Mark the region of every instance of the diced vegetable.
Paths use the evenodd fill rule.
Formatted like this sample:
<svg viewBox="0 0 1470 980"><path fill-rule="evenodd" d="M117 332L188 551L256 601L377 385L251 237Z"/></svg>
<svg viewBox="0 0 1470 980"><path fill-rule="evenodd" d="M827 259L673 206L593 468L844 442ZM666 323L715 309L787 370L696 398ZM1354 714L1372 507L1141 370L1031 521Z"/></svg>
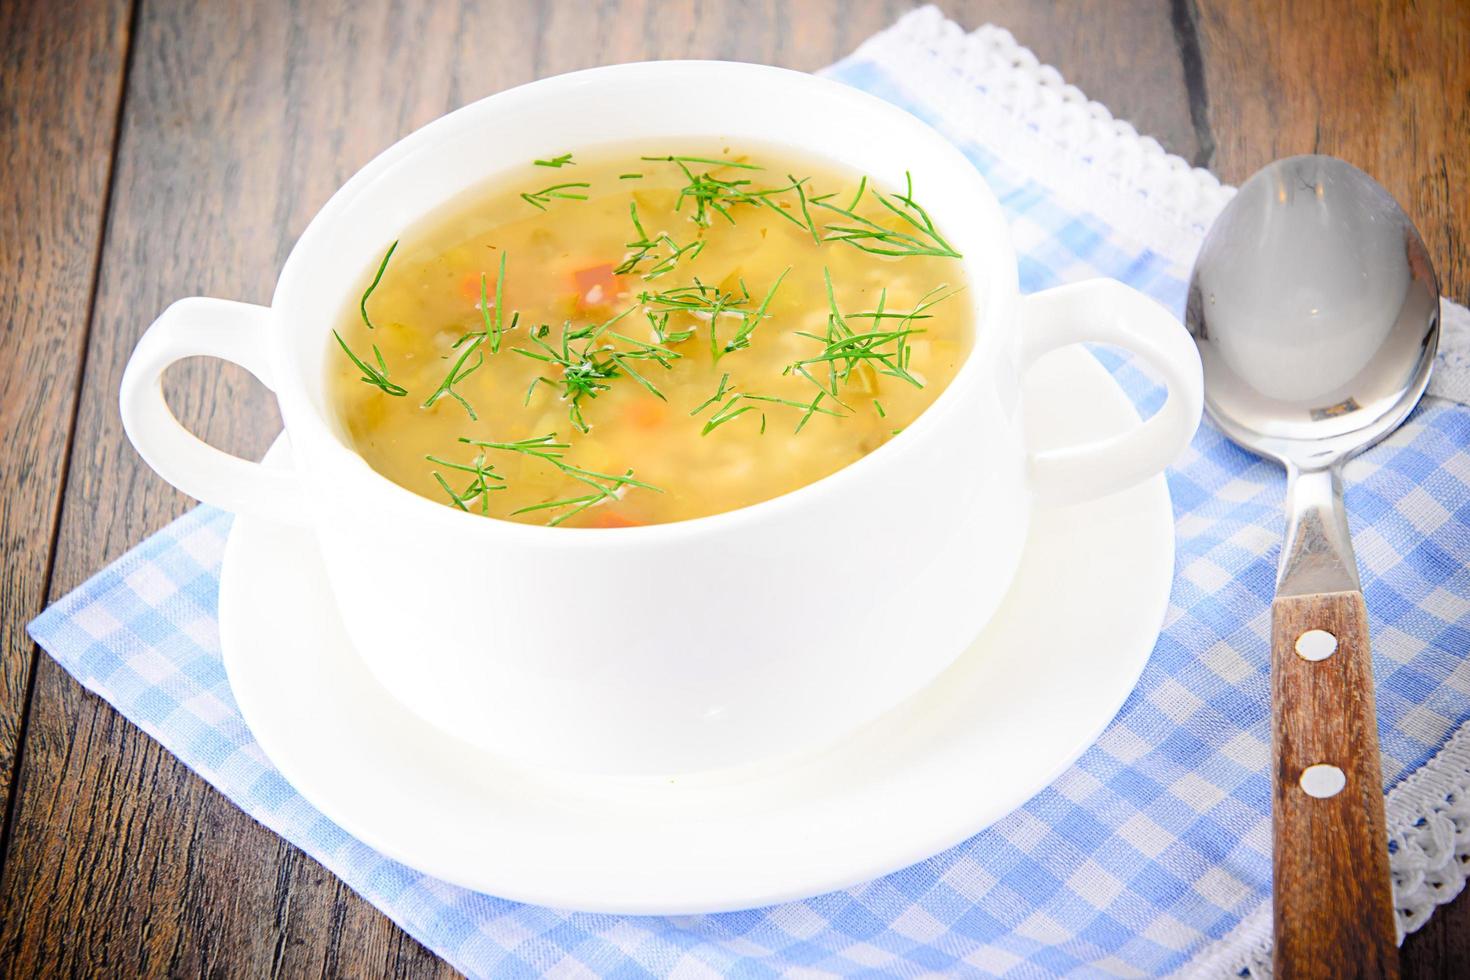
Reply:
<svg viewBox="0 0 1470 980"><path fill-rule="evenodd" d="M468 302L478 303L481 293L482 272L473 271L465 274L459 282L459 292Z"/></svg>
<svg viewBox="0 0 1470 980"><path fill-rule="evenodd" d="M626 415L629 422L638 428L646 430L655 429L663 425L669 415L669 408L666 402L652 396L638 398L628 403Z"/></svg>
<svg viewBox="0 0 1470 980"><path fill-rule="evenodd" d="M614 304L617 298L623 291L621 278L613 273L614 265L610 263L604 263L579 269L572 273L573 286L577 296L577 306L584 310L603 309Z"/></svg>
<svg viewBox="0 0 1470 980"><path fill-rule="evenodd" d="M642 522L633 519L616 511L610 510L598 510L586 523L586 527L601 528L610 528L644 526Z"/></svg>

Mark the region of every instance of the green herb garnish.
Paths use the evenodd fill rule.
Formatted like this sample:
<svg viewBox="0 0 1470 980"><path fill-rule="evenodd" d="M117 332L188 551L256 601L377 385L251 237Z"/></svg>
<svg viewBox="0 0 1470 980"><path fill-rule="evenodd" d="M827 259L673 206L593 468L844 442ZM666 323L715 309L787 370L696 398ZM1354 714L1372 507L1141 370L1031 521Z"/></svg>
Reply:
<svg viewBox="0 0 1470 980"><path fill-rule="evenodd" d="M758 308L750 314L742 317L741 324L733 338L724 345L723 353L729 353L749 347L751 335L764 317L776 291L792 268L788 266L777 278L770 287ZM714 359L718 362L718 356Z"/></svg>
<svg viewBox="0 0 1470 980"><path fill-rule="evenodd" d="M334 329L333 334L342 350L362 373L361 380L377 388L386 394L399 397L407 395L407 389L390 381L386 363L376 343L371 347L377 367L367 363L350 349L340 334ZM360 311L362 320L369 331L375 328L368 315L366 304L383 277L387 266L399 242L395 239L385 254L372 281L361 296Z"/></svg>
<svg viewBox="0 0 1470 980"><path fill-rule="evenodd" d="M688 182L680 191L675 206L676 211L681 210L686 199L693 201L695 209L692 220L702 227L709 227L711 210L734 224L729 208L737 203L767 207L784 218L800 226L801 222L772 202L770 197L790 191L791 187L762 190L753 190L753 182L747 179L725 180L715 177L708 172L697 173L689 167L690 163L750 170L762 170L759 166L742 162L717 160L699 157L664 156L642 158L651 161L673 163L681 170Z"/></svg>
<svg viewBox="0 0 1470 980"><path fill-rule="evenodd" d="M712 359L718 362L720 351L717 336L718 321L721 316L728 315L744 318L748 313L741 308L751 299L742 282L740 296L703 283L695 276L693 284L653 293L645 291L638 294L638 300L648 308L650 315L665 316L674 312L683 312L709 322Z"/></svg>
<svg viewBox="0 0 1470 980"><path fill-rule="evenodd" d="M691 163L704 164L719 167L729 167L750 170L762 170L763 168L754 164L743 162L693 156L669 156L642 156L641 160L653 162L669 162L683 164Z"/></svg>
<svg viewBox="0 0 1470 980"><path fill-rule="evenodd" d="M472 474L471 480L463 491L455 491L438 471L433 471L432 475L449 496L453 504L460 510L468 511L470 504L478 500L482 514L488 514L489 492L505 490L504 478L493 472L493 466L485 466L485 454L481 451L469 465L457 463L428 454L424 459L448 469Z"/></svg>
<svg viewBox="0 0 1470 980"><path fill-rule="evenodd" d="M571 508L548 522L548 526L556 526L578 515L590 507L609 499L616 499L625 488L634 487L662 493L660 488L634 478L634 472L631 468L621 475L607 474L584 469L565 462L564 455L570 444L557 441L555 432L543 436L506 443L460 438L460 442L479 448L513 453L547 462L568 476L592 488L591 494L540 503L521 508L512 512L511 516L543 510Z"/></svg>
<svg viewBox="0 0 1470 980"><path fill-rule="evenodd" d="M639 219L636 202L630 202L630 215L638 237L635 241L626 243L627 248L635 251L621 264L613 270L615 276L636 272L639 264L652 255L662 246L669 248L669 254L661 258L651 266L648 272L642 275L643 280L651 280L673 269L682 257L692 261L706 246L702 239L681 247L669 234L663 233L651 239Z"/></svg>
<svg viewBox="0 0 1470 980"><path fill-rule="evenodd" d="M715 393L690 412L690 416L697 416L712 404L720 405L703 427L701 434L706 436L720 426L746 413L760 410L759 404L742 404L748 402L777 404L804 410L804 414L796 429L798 434L814 412L840 417L840 413L820 407L820 402L824 396L820 391L810 404L778 397L758 394L737 392L729 383L730 375L726 372L720 380ZM766 414L761 411L761 435L766 431Z"/></svg>
<svg viewBox="0 0 1470 980"><path fill-rule="evenodd" d="M488 312L488 298L486 292L487 284L486 277L482 272L481 281L481 298L479 304L482 320L492 353L498 353L502 334L502 311L507 259L507 253L501 252L494 303L494 317L492 322ZM515 322L513 318L512 329Z"/></svg>
<svg viewBox="0 0 1470 980"><path fill-rule="evenodd" d="M689 339L697 332L693 329L672 331L668 331L668 323L671 315L669 311L659 312L644 310L658 344L665 346L681 343Z"/></svg>
<svg viewBox="0 0 1470 980"><path fill-rule="evenodd" d="M626 173L618 175L620 180L637 179L642 179L643 173L633 172L631 173Z"/></svg>
<svg viewBox="0 0 1470 980"><path fill-rule="evenodd" d="M534 165L538 166L554 168L560 168L566 165L575 165L573 162L573 154L569 152L546 160L537 159L533 161Z"/></svg>
<svg viewBox="0 0 1470 980"><path fill-rule="evenodd" d="M584 182L570 182L553 185L536 192L526 192L521 194L522 199L538 209L543 211L547 210L546 205L553 199L560 199L584 201L588 199L588 194L574 192L568 189L575 188L587 189L591 187L590 183Z"/></svg>
<svg viewBox="0 0 1470 980"><path fill-rule="evenodd" d="M897 378L921 389L924 383L909 371L912 349L908 346L910 337L925 332L909 325L916 320L926 318L926 311L938 303L954 295L955 291L936 296L945 287L941 285L923 295L913 310L903 313L885 311L886 290L881 292L877 309L873 312L843 315L837 305L829 271L824 269L829 307L827 331L825 336L798 331L798 335L824 343L824 349L817 355L794 362L783 373L800 373L840 403L840 386L848 382L854 369L861 364L867 364L877 373ZM866 332L855 331L846 321L850 319L871 319L873 329ZM827 378L824 383L810 372L813 367L826 368ZM880 329L887 318L899 320L893 329Z"/></svg>
<svg viewBox="0 0 1470 980"><path fill-rule="evenodd" d="M803 186L805 179L798 181L794 176L788 175L792 188L796 190L799 200L799 204L806 227L810 234L814 243L820 245L822 241L809 211L807 198Z"/></svg>
<svg viewBox="0 0 1470 980"><path fill-rule="evenodd" d="M360 303L361 318L368 329L373 330L374 326L367 313L366 305L369 298L377 287L383 276L390 259L400 241L395 240L385 254L374 278L362 295Z"/></svg>
<svg viewBox="0 0 1470 980"><path fill-rule="evenodd" d="M739 283L741 292L737 294L704 283L695 276L692 285L673 288L658 292L640 292L638 299L645 307L658 336L668 338L665 342L677 342L693 335L694 331L683 332L676 338L666 335L668 316L675 312L681 312L709 322L711 358L717 364L722 355L750 347L750 336L763 319L777 289L790 271L788 266L771 286L759 306L753 310L746 307L752 298L742 279ZM731 339L722 344L719 339L719 321L721 317L732 317L741 321Z"/></svg>
<svg viewBox="0 0 1470 980"><path fill-rule="evenodd" d="M839 414L819 407L823 399L827 397L827 392L819 390L807 408L806 412L796 427L795 431L798 435L808 423L815 413L820 412L824 414L836 415Z"/></svg>
<svg viewBox="0 0 1470 980"><path fill-rule="evenodd" d="M848 220L851 224L826 226L822 242L844 242L871 254L894 257L922 255L956 258L962 257L940 234L927 213L913 198L912 176L906 173L907 183L905 193L893 195L892 199L875 189L870 194L878 203L907 224L913 231L888 228L855 212L866 186L865 177L851 204L845 207L829 202L832 194L809 198L811 204L831 211Z"/></svg>
<svg viewBox="0 0 1470 980"><path fill-rule="evenodd" d="M458 339L453 346L455 350L468 343L439 386L421 405L428 409L442 397L449 396L461 404L473 421L479 419L470 403L453 387L479 368L484 362L483 344L487 343L492 354L498 353L502 335L502 310L507 254L501 252L494 305L493 321L489 311L491 305L487 292L487 277L481 273L481 295L479 306L484 331L467 333ZM514 329L519 319L518 313L513 316L511 324L504 329ZM471 354L475 357L474 363L468 363Z"/></svg>
<svg viewBox="0 0 1470 980"><path fill-rule="evenodd" d="M520 347L512 348L516 353L561 368L560 380L538 375L526 392L525 402L529 401L539 383L561 387L562 398L568 402L569 418L574 426L584 433L590 430L583 413L583 398L594 398L611 387L611 381L625 375L662 400L668 400L659 389L632 366L634 361L653 361L668 369L679 354L664 346L636 340L610 330L611 326L635 309L631 307L600 325L572 328L569 322L564 324L559 346L546 342L551 327L543 325L527 334L537 350ZM624 350L602 340L605 335L630 346Z"/></svg>
<svg viewBox="0 0 1470 980"><path fill-rule="evenodd" d="M334 329L333 334L342 350L362 373L361 381L378 388L386 394L393 396L407 396L407 389L389 380L387 365L376 344L372 345L372 351L378 366L374 367L363 360L350 349L340 334Z"/></svg>
<svg viewBox="0 0 1470 980"><path fill-rule="evenodd" d="M454 348L458 349L461 344L470 341L438 387L422 404L422 408L430 408L441 398L447 395L461 404L471 419L477 421L478 417L470 403L458 392L454 390L454 386L474 372L483 364L484 356L480 348L483 339L472 334L466 334L455 343ZM468 358L473 353L476 358L473 363L467 364Z"/></svg>

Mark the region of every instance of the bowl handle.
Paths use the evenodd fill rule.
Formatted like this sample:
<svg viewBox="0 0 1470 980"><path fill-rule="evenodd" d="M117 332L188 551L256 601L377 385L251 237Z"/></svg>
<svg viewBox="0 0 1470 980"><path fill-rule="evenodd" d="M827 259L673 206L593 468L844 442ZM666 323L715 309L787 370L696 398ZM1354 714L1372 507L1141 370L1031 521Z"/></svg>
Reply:
<svg viewBox="0 0 1470 980"><path fill-rule="evenodd" d="M214 356L242 366L273 391L273 374L266 349L270 308L224 300L198 297L180 300L166 309L143 334L129 359L120 388L120 413L127 436L145 462L170 484L200 501L232 511L292 524L308 523L297 474L289 470L270 468L220 451L204 442L180 425L163 398L162 373L173 363L188 356Z"/></svg>
<svg viewBox="0 0 1470 980"><path fill-rule="evenodd" d="M1183 326L1169 311L1144 294L1114 279L1095 279L1048 289L1023 298L1021 363L1023 371L1048 351L1083 342L1112 344L1140 356L1166 383L1168 394L1164 405L1142 425L1125 433L1090 443L1032 453L1030 460L1032 482L1042 504L1067 504L1095 498L1126 488L1160 472L1185 449L1199 425L1203 404L1203 376L1197 348Z"/></svg>

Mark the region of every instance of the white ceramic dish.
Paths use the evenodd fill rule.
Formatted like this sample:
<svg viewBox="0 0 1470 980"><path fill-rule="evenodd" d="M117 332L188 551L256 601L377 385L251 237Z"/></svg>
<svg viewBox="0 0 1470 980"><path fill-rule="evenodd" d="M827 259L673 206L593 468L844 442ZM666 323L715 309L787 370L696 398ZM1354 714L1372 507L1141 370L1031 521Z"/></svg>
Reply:
<svg viewBox="0 0 1470 980"><path fill-rule="evenodd" d="M834 747L808 756L693 777L597 777L545 773L521 767L443 735L407 711L376 683L354 654L331 603L325 574L311 534L249 517L237 518L226 550L219 605L225 666L239 707L265 753L303 795L345 830L394 858L448 881L504 897L553 906L616 913L681 914L754 907L837 889L906 866L965 839L1027 800L1095 740L1138 680L1164 615L1173 574L1173 520L1165 481L1159 477L1096 502L1038 512L1013 588L982 637L926 690ZM1028 380L1028 425L1038 445L1055 445L1138 425L1132 406L1086 353L1073 349L1046 358Z"/></svg>
<svg viewBox="0 0 1470 980"><path fill-rule="evenodd" d="M914 117L857 90L808 75L751 65L673 61L619 66L547 79L476 102L411 134L352 177L313 220L290 255L270 308L206 299L181 300L140 340L121 385L122 420L142 456L170 482L212 504L312 526L353 644L384 686L421 716L459 737L518 759L575 770L610 772L701 771L828 743L912 695L956 659L996 610L1018 566L1035 498L1077 499L1116 490L1158 472L1184 447L1201 417L1202 379L1195 347L1177 320L1150 299L1110 279L1073 284L1022 298L1005 216L975 168L950 143ZM793 146L903 187L905 169L962 259L978 327L975 346L952 383L914 424L871 455L810 486L754 506L692 521L607 531L536 527L469 516L415 495L376 474L348 445L324 392L329 328L388 244L435 207L503 172L524 172L533 158L616 140L660 146L700 138ZM1155 416L1122 439L1041 452L1026 444L1019 402L1020 377L1047 350L1084 341L1111 343L1135 350L1163 376L1171 395ZM269 471L210 448L182 429L167 411L159 381L169 362L200 353L237 361L274 389L295 454L293 470Z"/></svg>

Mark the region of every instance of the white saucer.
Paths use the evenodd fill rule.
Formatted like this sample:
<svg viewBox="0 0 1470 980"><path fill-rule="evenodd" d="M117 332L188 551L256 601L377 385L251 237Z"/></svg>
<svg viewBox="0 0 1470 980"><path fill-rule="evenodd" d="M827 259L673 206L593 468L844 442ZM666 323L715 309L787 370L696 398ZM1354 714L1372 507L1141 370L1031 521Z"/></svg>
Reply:
<svg viewBox="0 0 1470 980"><path fill-rule="evenodd" d="M1161 478L1089 505L1038 512L1015 585L986 633L931 688L834 747L810 756L698 777L620 779L530 771L444 736L397 704L360 665L342 632L310 533L237 517L224 555L219 620L224 664L242 714L265 753L302 795L343 829L400 862L456 884L510 899L579 910L637 914L686 914L756 907L842 888L918 862L983 830L1043 788L1099 736L1134 686L1153 647L1165 612L1173 574L1174 529L1167 483ZM1049 355L1027 377L1026 408L1033 446L1055 445L1126 429L1138 421L1131 405L1103 368L1085 352L1074 348Z"/></svg>

